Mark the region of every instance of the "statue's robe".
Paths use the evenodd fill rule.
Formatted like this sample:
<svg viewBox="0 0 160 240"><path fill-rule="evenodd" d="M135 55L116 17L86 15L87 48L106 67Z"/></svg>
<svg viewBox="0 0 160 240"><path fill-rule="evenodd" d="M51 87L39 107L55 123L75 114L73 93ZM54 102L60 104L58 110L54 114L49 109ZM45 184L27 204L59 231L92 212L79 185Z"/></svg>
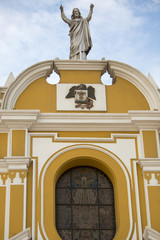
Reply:
<svg viewBox="0 0 160 240"><path fill-rule="evenodd" d="M85 53L87 55L89 52L92 46L91 33L90 35L89 23L87 19L79 18L80 19L75 19L71 20L69 35L70 35L70 39L71 43L70 48L70 59L74 58L76 54L81 54L81 52Z"/></svg>

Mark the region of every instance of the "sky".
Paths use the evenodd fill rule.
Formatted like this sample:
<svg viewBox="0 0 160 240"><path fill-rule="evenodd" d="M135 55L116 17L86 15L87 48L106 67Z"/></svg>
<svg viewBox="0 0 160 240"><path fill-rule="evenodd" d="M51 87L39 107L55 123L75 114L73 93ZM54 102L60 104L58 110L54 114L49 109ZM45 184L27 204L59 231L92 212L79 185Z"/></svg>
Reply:
<svg viewBox="0 0 160 240"><path fill-rule="evenodd" d="M122 62L128 64L137 69L147 76L149 72L157 84L160 88L160 0L0 0L0 86L3 86L11 71L15 78L24 70L32 65L42 61L55 59L57 57L60 59L69 59L70 40L68 35L69 31L69 27L61 18L59 6L63 5L65 14L69 18L71 17L72 9L76 7L80 9L83 18L87 17L91 3L94 4L93 16L90 22L90 28L93 45L93 47L87 57L88 60L101 60L104 56L106 60L113 60Z"/></svg>

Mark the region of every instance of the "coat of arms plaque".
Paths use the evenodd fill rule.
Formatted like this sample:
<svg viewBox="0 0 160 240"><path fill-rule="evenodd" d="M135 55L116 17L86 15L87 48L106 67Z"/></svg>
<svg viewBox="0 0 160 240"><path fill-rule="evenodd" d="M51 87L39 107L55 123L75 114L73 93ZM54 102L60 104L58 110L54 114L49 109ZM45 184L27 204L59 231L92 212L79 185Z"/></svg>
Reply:
<svg viewBox="0 0 160 240"><path fill-rule="evenodd" d="M85 108L90 110L93 106L94 108L94 100L96 100L95 93L95 88L94 88L91 86L90 86L87 88L85 84L79 84L81 85L71 87L69 90L69 92L66 97L67 98L75 98L75 108L78 108L85 109Z"/></svg>

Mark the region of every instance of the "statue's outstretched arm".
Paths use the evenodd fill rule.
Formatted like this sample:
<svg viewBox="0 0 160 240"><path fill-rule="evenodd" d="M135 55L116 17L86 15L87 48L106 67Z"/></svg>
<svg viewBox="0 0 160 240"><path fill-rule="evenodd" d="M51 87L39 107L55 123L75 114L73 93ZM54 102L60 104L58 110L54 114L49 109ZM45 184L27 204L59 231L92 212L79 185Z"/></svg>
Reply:
<svg viewBox="0 0 160 240"><path fill-rule="evenodd" d="M90 6L90 11L86 19L88 20L86 21L90 21L92 17L93 10L94 6L92 3Z"/></svg>
<svg viewBox="0 0 160 240"><path fill-rule="evenodd" d="M61 15L61 17L63 20L64 21L68 24L70 25L71 24L71 20L67 18L65 14L64 13L63 7L64 6L60 5Z"/></svg>

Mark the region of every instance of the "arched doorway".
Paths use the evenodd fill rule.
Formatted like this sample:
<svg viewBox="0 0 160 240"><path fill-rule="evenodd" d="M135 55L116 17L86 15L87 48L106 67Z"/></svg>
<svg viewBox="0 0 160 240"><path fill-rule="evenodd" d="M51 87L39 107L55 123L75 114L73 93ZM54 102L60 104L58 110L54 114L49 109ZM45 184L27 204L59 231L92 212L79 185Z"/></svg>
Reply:
<svg viewBox="0 0 160 240"><path fill-rule="evenodd" d="M58 180L56 186L56 227L59 234L62 239L63 240L112 240L114 237L116 231L114 203L114 193L112 184L110 180L103 172L96 168L92 167L84 166L72 168L63 173Z"/></svg>
<svg viewBox="0 0 160 240"><path fill-rule="evenodd" d="M70 146L59 151L48 159L42 170L40 175L39 196L40 201L39 208L41 213L39 217L40 229L41 234L43 238L48 240L50 239L63 240L60 236L57 231L56 224L56 205L55 200L56 188L56 184L60 176L66 171L72 168L82 166L91 166L100 170L110 178L112 182L114 189L115 216L116 218L116 233L114 237L114 240L124 239L128 240L131 236L133 228L133 220L131 204L131 195L130 180L127 170L121 161L117 156L105 149L94 145L84 144Z"/></svg>

